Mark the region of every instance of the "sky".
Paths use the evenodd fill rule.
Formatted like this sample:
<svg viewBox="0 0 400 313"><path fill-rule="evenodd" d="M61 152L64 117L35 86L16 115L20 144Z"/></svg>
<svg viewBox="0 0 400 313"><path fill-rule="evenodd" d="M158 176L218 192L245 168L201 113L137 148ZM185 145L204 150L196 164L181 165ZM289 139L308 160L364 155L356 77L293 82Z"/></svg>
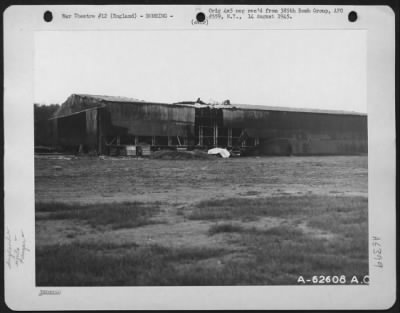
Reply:
<svg viewBox="0 0 400 313"><path fill-rule="evenodd" d="M204 101L223 101L229 99L231 103L286 107L366 112L366 32L353 30L241 30L237 31L221 30L184 30L162 31L40 31L35 34L35 66L34 71L35 103L47 104L64 102L70 94L79 93L129 97L149 101L172 103L185 100L195 101L199 97Z"/></svg>

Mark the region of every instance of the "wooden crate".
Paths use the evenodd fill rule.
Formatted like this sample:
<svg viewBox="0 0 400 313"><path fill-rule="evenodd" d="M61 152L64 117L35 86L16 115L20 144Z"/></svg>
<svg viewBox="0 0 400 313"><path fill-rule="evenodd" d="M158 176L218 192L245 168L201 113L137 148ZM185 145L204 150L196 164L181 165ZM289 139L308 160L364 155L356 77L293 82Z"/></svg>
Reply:
<svg viewBox="0 0 400 313"><path fill-rule="evenodd" d="M141 146L142 152L142 156L150 156L151 154L151 146Z"/></svg>
<svg viewBox="0 0 400 313"><path fill-rule="evenodd" d="M136 146L132 145L129 145L125 147L127 157L128 156L135 156L137 155L137 151Z"/></svg>

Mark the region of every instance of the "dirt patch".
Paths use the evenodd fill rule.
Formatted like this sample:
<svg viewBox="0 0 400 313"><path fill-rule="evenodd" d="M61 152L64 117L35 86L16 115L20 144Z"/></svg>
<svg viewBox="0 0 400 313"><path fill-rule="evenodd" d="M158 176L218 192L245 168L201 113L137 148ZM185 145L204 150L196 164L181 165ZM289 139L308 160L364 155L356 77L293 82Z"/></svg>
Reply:
<svg viewBox="0 0 400 313"><path fill-rule="evenodd" d="M302 222L297 225L297 227L305 234L311 236L315 238L329 240L336 239L334 238L338 236L337 235L331 232L324 230L319 229L314 227L310 227L307 223L308 222Z"/></svg>
<svg viewBox="0 0 400 313"><path fill-rule="evenodd" d="M137 228L125 229L103 233L100 239L94 234L89 234L78 239L88 242L92 241L99 242L124 243L135 242L141 245L157 244L158 245L168 247L209 247L220 247L224 246L222 242L214 238L211 238L207 233L209 227L210 227L209 223L205 223L194 221L177 223L173 225L165 224L151 225Z"/></svg>

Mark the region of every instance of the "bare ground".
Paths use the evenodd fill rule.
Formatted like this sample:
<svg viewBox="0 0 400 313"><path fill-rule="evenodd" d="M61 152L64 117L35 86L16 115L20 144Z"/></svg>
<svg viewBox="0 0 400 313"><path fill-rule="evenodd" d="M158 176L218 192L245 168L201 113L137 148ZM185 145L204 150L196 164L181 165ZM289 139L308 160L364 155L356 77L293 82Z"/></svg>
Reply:
<svg viewBox="0 0 400 313"><path fill-rule="evenodd" d="M224 198L240 196L247 197L259 197L279 195L329 194L342 195L360 195L367 196L367 157L356 157L337 156L333 157L270 157L203 160L174 160L122 159L100 160L96 158L63 160L36 157L35 165L36 201L58 201L87 203L100 202L145 201L161 201L173 204L183 204L210 198Z"/></svg>

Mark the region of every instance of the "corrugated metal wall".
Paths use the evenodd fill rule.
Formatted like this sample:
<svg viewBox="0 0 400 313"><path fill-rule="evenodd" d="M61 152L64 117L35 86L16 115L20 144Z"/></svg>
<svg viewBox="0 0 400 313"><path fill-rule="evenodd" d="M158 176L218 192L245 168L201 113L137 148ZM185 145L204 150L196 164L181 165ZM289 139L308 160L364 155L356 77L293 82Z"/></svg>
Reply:
<svg viewBox="0 0 400 313"><path fill-rule="evenodd" d="M77 95L73 94L62 105L60 109L56 112L55 117L63 118L71 116L80 112L86 112L86 123L87 131L86 142L90 145L95 145L98 139L99 131L101 136L132 135L139 136L177 136L190 137L194 136L195 109L192 107L153 103L139 101L135 102L122 101L122 102L105 101L98 98L82 95ZM74 134L74 139L71 138L70 142L82 141L83 138L77 139ZM65 126L74 128L73 124L62 123L61 128ZM99 108L103 111L101 117L95 108ZM98 119L101 119L100 129L97 129ZM73 131L64 130L64 132L73 134ZM77 120L73 116L72 120Z"/></svg>
<svg viewBox="0 0 400 313"><path fill-rule="evenodd" d="M108 103L106 109L110 114L111 122L112 126L124 127L127 131L127 134L139 136L181 136L188 137L193 136L194 132L195 113L195 109L191 107L175 106L159 104L143 103Z"/></svg>
<svg viewBox="0 0 400 313"><path fill-rule="evenodd" d="M223 121L224 127L237 128L241 128L264 129L269 128L268 123L270 119L271 112L267 111L258 111L234 109L222 109L223 115Z"/></svg>
<svg viewBox="0 0 400 313"><path fill-rule="evenodd" d="M244 110L240 109L233 110L227 109L223 109L223 115L224 127L239 128L246 129L249 136L254 137L265 138L278 137L295 138L299 139L303 138L323 136L333 139L367 139L367 116L355 115L310 113L298 112Z"/></svg>
<svg viewBox="0 0 400 313"><path fill-rule="evenodd" d="M97 144L98 136L98 120L97 122L98 115L98 111L97 109L94 109L86 111L86 143L89 147L89 149L93 149L96 148Z"/></svg>
<svg viewBox="0 0 400 313"><path fill-rule="evenodd" d="M232 130L245 130L249 137L260 139L260 147L266 151L287 150L289 143L291 152L298 154L311 154L318 153L345 154L353 152L367 152L367 117L360 115L332 114L297 112L254 110L234 108L217 108L174 105L136 101L113 101L83 95L71 95L56 114L59 118L55 122L55 133L58 133L58 143L62 145L76 145L85 143L90 149L98 146L100 151L105 143L105 138L117 136L158 136L183 137L192 142L197 139L199 126L217 127L219 136ZM287 139L284 143L272 143L271 139L276 140Z"/></svg>

